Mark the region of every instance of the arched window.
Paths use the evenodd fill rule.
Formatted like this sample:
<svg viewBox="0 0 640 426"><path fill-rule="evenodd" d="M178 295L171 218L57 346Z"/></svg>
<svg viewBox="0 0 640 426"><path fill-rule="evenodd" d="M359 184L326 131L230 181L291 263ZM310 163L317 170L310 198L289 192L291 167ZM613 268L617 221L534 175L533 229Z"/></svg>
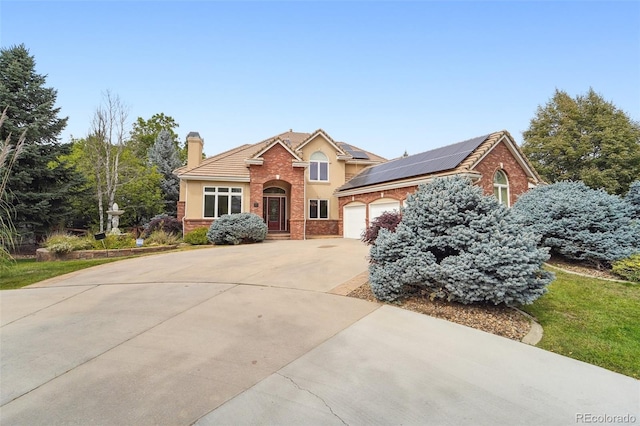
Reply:
<svg viewBox="0 0 640 426"><path fill-rule="evenodd" d="M312 154L310 158L309 175L309 181L328 181L328 158L323 152L317 151Z"/></svg>
<svg viewBox="0 0 640 426"><path fill-rule="evenodd" d="M507 177L505 173L501 170L497 170L494 175L493 184L494 190L494 194L500 203L508 207L510 206L509 199L509 185Z"/></svg>
<svg viewBox="0 0 640 426"><path fill-rule="evenodd" d="M263 190L264 195L265 194L276 194L285 195L286 193L286 191L284 189L276 187L270 187Z"/></svg>

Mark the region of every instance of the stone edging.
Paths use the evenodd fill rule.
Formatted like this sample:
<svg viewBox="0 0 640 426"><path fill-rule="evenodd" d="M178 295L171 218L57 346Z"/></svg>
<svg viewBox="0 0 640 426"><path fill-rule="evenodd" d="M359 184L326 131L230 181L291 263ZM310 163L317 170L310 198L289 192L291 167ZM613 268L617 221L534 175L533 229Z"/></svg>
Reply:
<svg viewBox="0 0 640 426"><path fill-rule="evenodd" d="M553 269L555 269L566 273L584 277L608 281L612 282L627 283L632 283L633 285L633 282L626 280L621 280L609 278L595 276L578 272L573 271L562 268L545 262L544 265Z"/></svg>
<svg viewBox="0 0 640 426"><path fill-rule="evenodd" d="M521 340L522 343L528 344L534 346L539 343L543 336L543 329L541 325L537 321L534 317L518 308L513 307L512 309L529 319L531 326L530 330Z"/></svg>
<svg viewBox="0 0 640 426"><path fill-rule="evenodd" d="M119 249L97 250L80 250L62 254L54 253L45 248L36 249L36 261L58 261L63 260L94 259L102 258L125 257L143 254L161 252L175 249L178 245L167 245L169 246L146 247L142 247Z"/></svg>

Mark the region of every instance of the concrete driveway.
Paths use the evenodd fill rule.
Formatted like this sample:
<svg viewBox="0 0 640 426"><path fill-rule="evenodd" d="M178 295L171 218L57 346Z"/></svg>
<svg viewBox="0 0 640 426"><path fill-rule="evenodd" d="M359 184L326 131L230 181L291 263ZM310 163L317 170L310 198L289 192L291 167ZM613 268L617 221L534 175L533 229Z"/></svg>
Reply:
<svg viewBox="0 0 640 426"><path fill-rule="evenodd" d="M0 425L95 425L344 424L432 424L436 425L483 424L576 424L627 417L640 424L640 381L497 336L400 309L333 294L331 290L365 271L367 248L356 240L329 239L323 240L266 242L258 245L213 248L125 260L49 280L27 288L0 292Z"/></svg>

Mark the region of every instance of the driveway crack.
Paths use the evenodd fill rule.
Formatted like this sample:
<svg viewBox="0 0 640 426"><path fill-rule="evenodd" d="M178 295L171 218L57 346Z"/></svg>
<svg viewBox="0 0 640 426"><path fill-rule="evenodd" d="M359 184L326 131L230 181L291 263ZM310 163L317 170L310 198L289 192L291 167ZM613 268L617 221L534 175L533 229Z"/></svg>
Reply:
<svg viewBox="0 0 640 426"><path fill-rule="evenodd" d="M344 425L349 426L338 414L333 411L333 410L327 403L324 399L310 390L308 389L303 388L296 383L293 379L278 372L275 373L288 380L298 389L306 392L320 400L329 410L335 417L341 421Z"/></svg>

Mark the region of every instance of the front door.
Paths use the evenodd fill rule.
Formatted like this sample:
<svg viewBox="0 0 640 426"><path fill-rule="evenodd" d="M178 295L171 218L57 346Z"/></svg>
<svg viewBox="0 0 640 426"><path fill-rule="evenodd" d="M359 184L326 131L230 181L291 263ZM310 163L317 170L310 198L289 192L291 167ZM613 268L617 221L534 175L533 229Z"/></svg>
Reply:
<svg viewBox="0 0 640 426"><path fill-rule="evenodd" d="M286 231L286 222L285 218L286 214L286 209L285 205L286 199L285 197L263 197L264 214L268 227L269 231Z"/></svg>

